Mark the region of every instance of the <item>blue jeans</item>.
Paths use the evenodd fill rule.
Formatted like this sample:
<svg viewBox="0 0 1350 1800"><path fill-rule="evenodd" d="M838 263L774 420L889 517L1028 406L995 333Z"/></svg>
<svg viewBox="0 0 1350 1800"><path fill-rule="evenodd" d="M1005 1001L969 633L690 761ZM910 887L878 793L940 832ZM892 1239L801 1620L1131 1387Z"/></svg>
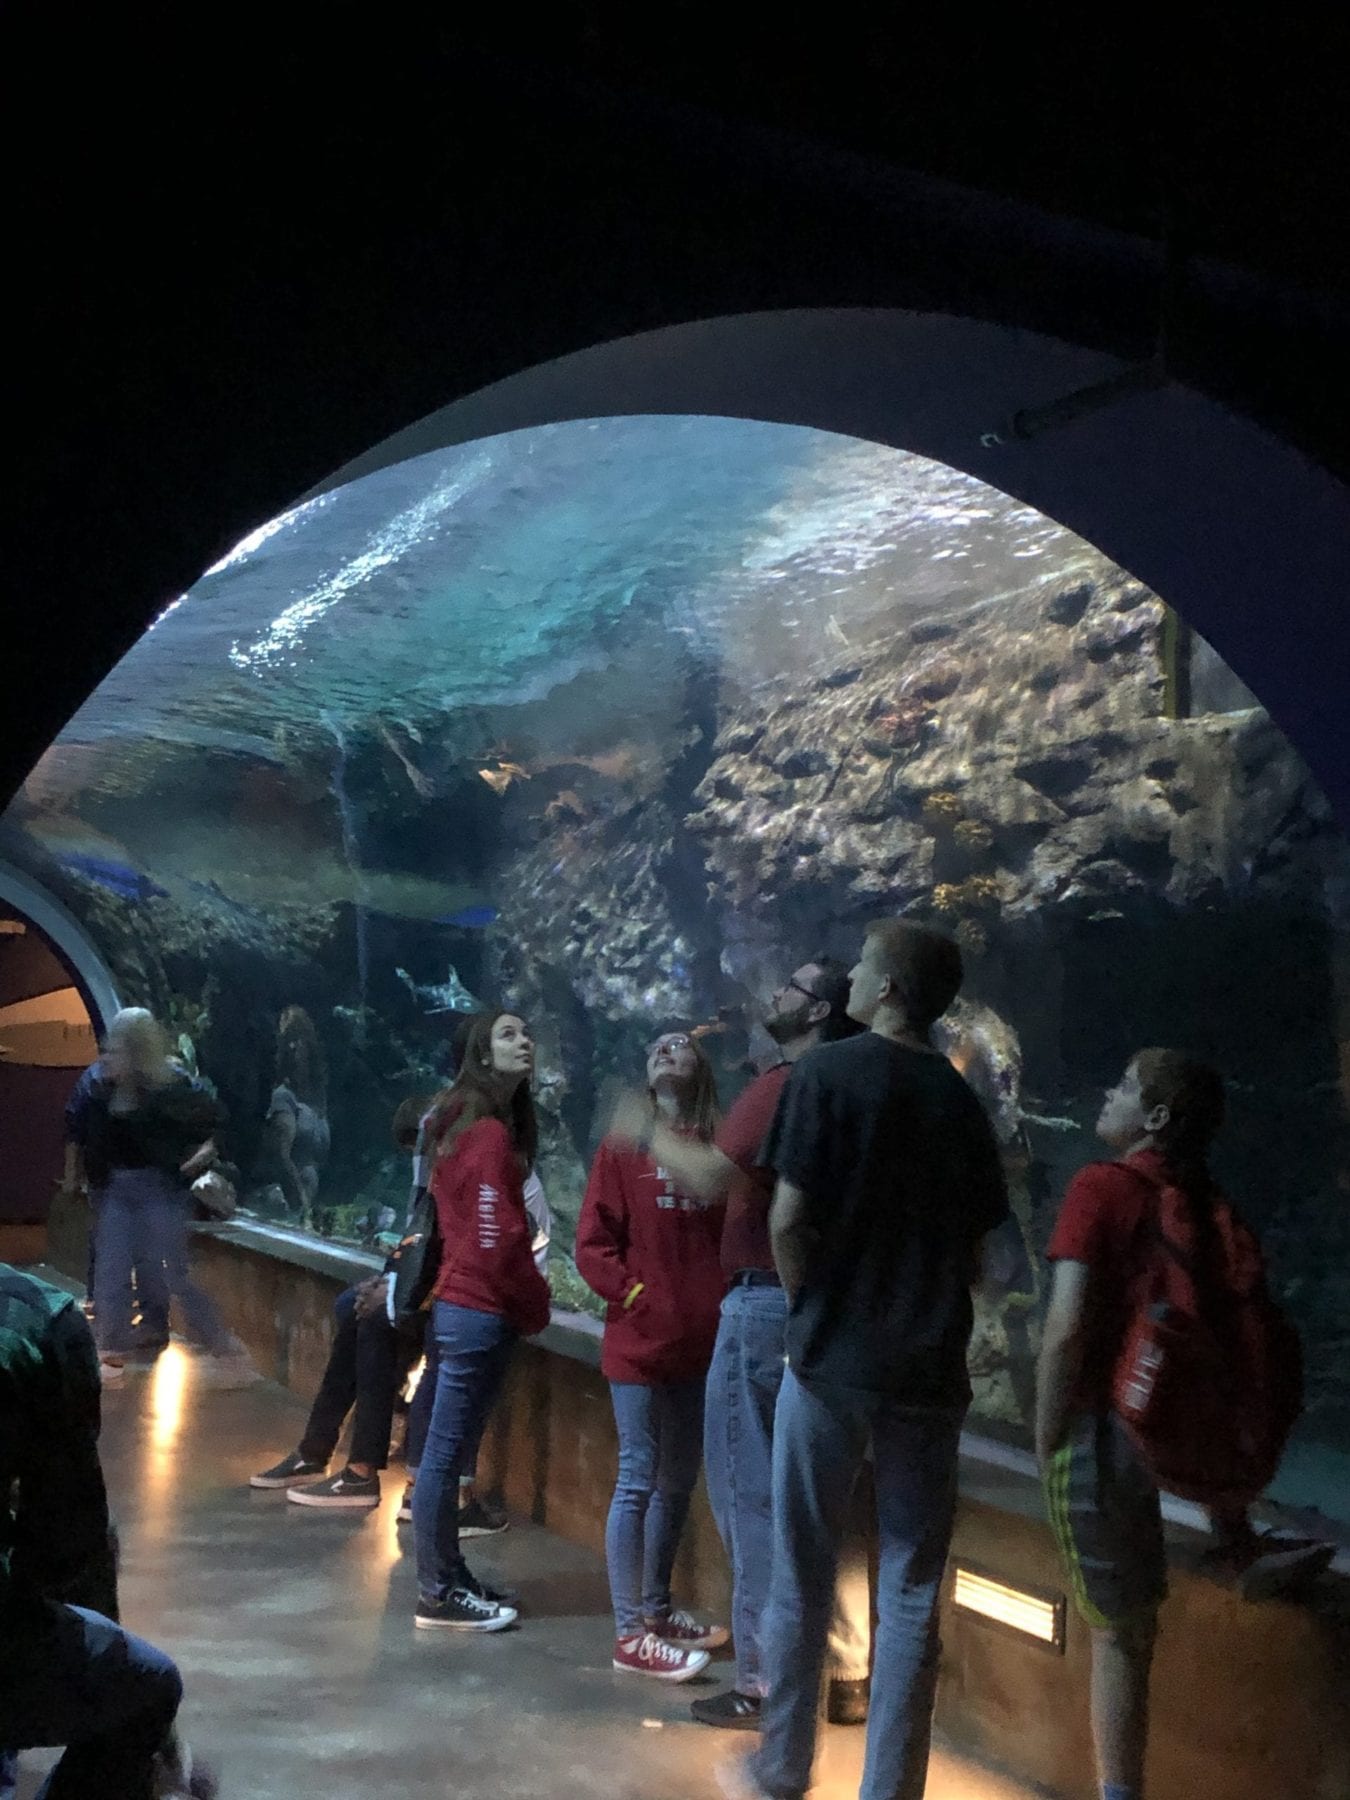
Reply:
<svg viewBox="0 0 1350 1800"><path fill-rule="evenodd" d="M139 1313L140 1325L134 1336L134 1345L159 1347L168 1343L170 1332L169 1293L164 1282L162 1266L153 1264L134 1270L134 1297L129 1289L119 1298L119 1306L125 1306L128 1318L133 1307ZM86 1294L93 1301L97 1290L97 1257L98 1227L101 1190L91 1188L89 1196L89 1232L86 1272ZM3 1790L0 1790L0 1800L4 1800Z"/></svg>
<svg viewBox="0 0 1350 1800"><path fill-rule="evenodd" d="M152 1760L165 1741L176 1716L183 1688L174 1662L156 1648L126 1632L103 1616L74 1606L50 1607L22 1659L0 1663L0 1742L16 1748L67 1746L40 1792L39 1800L85 1800L94 1793L106 1800L150 1800Z"/></svg>
<svg viewBox="0 0 1350 1800"><path fill-rule="evenodd" d="M699 1381L650 1385L610 1382L619 1443L618 1478L606 1523L606 1557L617 1636L627 1636L643 1630L645 1621L670 1611L672 1572L701 1460L705 1382Z"/></svg>
<svg viewBox="0 0 1350 1800"><path fill-rule="evenodd" d="M711 1507L730 1563L733 1581L732 1624L736 1658L736 1689L743 1694L761 1695L766 1691L759 1638L768 1597L772 1554L772 1454L774 1414L785 1369L786 1294L778 1285L737 1285L723 1300L715 1349L707 1383L705 1430L705 1475ZM827 1648L830 1678L859 1681L869 1674L871 1627L868 1545L863 1532L845 1531Z"/></svg>
<svg viewBox="0 0 1350 1800"><path fill-rule="evenodd" d="M955 1511L959 1433L964 1409L917 1413L881 1395L812 1387L788 1371L783 1378L775 1420L773 1456L774 1549L769 1601L763 1635L769 1685L762 1712L763 1740L750 1760L755 1780L775 1800L801 1800L810 1785L821 1683L838 1556L852 1490L870 1438L873 1450L879 1545L878 1622L861 1800L921 1800L925 1783L938 1659L937 1607Z"/></svg>
<svg viewBox="0 0 1350 1800"><path fill-rule="evenodd" d="M427 1600L443 1600L459 1583L464 1572L458 1533L458 1478L473 1469L467 1457L475 1455L485 1422L502 1383L518 1333L503 1317L437 1301L433 1309L433 1324L440 1357L432 1412L412 1505L419 1593Z"/></svg>
<svg viewBox="0 0 1350 1800"><path fill-rule="evenodd" d="M437 1383L440 1358L432 1314L428 1314L424 1345L425 1366L409 1408L405 1444L405 1462L410 1475L415 1475L420 1468L429 1429ZM465 1447L461 1480L470 1480L476 1468L479 1444L475 1441Z"/></svg>
<svg viewBox="0 0 1350 1800"><path fill-rule="evenodd" d="M180 1303L189 1334L213 1353L227 1353L235 1344L211 1299L191 1281L188 1270L189 1199L185 1191L167 1176L153 1169L115 1170L100 1195L97 1212L95 1282L95 1332L102 1354L123 1354L135 1348L131 1324L133 1272L143 1307L167 1319L171 1297Z"/></svg>

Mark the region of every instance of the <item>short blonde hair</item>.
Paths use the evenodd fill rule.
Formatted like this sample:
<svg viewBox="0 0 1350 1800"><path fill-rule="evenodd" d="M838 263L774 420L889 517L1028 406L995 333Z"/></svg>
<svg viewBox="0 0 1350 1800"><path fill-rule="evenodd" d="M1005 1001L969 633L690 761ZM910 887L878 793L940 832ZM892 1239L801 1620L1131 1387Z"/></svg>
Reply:
<svg viewBox="0 0 1350 1800"><path fill-rule="evenodd" d="M162 1077L169 1067L169 1039L165 1030L148 1009L141 1007L127 1007L117 1012L109 1022L105 1036L105 1048L123 1050L134 1074L154 1079Z"/></svg>
<svg viewBox="0 0 1350 1800"><path fill-rule="evenodd" d="M865 930L866 941L878 945L880 971L892 980L898 1001L912 1026L926 1031L951 1005L962 985L964 971L960 949L954 940L933 929L907 919L896 918L872 922Z"/></svg>

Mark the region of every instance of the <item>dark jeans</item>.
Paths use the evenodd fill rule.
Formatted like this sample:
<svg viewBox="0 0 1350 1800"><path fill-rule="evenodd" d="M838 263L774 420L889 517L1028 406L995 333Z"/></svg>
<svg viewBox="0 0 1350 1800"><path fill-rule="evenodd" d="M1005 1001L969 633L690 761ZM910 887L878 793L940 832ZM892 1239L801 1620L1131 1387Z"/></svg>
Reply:
<svg viewBox="0 0 1350 1800"><path fill-rule="evenodd" d="M919 1413L881 1395L816 1387L801 1381L789 1370L784 1375L775 1417L773 1455L773 1564L762 1640L769 1684L762 1711L763 1737L750 1762L754 1778L773 1800L801 1800L810 1785L820 1693L839 1554L852 1494L870 1438L873 1449L879 1546L878 1619L861 1800L921 1800L925 1783L938 1660L937 1607L955 1509L959 1433L963 1410Z"/></svg>
<svg viewBox="0 0 1350 1800"><path fill-rule="evenodd" d="M96 1212L95 1331L100 1353L121 1355L137 1347L131 1324L133 1273L143 1313L167 1321L170 1299L179 1301L189 1334L212 1353L226 1353L235 1345L211 1299L191 1280L188 1267L189 1196L171 1178L153 1169L115 1170L100 1193Z"/></svg>
<svg viewBox="0 0 1350 1800"><path fill-rule="evenodd" d="M783 1378L787 1300L781 1286L734 1285L723 1301L714 1354L707 1381L704 1447L705 1476L710 1503L730 1564L733 1582L732 1625L736 1656L736 1688L744 1694L763 1694L765 1686L760 1647L761 1626L768 1597L772 1554L772 1451L775 1408ZM850 1529L843 1540L829 1642L829 1672L832 1679L859 1680L868 1676L871 1638L868 1544L864 1533Z"/></svg>
<svg viewBox="0 0 1350 1800"><path fill-rule="evenodd" d="M503 1317L437 1301L432 1312L440 1359L432 1413L412 1506L419 1592L428 1600L445 1599L464 1574L458 1535L459 1477L472 1471L472 1462L485 1422L502 1383L518 1333Z"/></svg>
<svg viewBox="0 0 1350 1800"><path fill-rule="evenodd" d="M607 1520L606 1557L617 1636L624 1637L643 1630L645 1620L659 1618L671 1609L671 1576L702 1456L704 1380L652 1385L610 1382L619 1443L618 1477Z"/></svg>
<svg viewBox="0 0 1350 1800"><path fill-rule="evenodd" d="M434 1314L428 1313L424 1344L425 1366L409 1409L405 1448L405 1462L410 1475L415 1475L420 1468L432 1415L440 1360L434 1325ZM476 1467L478 1447L476 1442L466 1448L462 1479L470 1479Z"/></svg>
<svg viewBox="0 0 1350 1800"><path fill-rule="evenodd" d="M337 1328L324 1375L299 1446L301 1454L314 1462L327 1463L335 1451L347 1414L355 1407L349 1461L383 1469L388 1461L395 1397L411 1360L408 1342L390 1323L382 1306L364 1319L358 1319L356 1309L357 1287L343 1291L335 1304Z"/></svg>
<svg viewBox="0 0 1350 1800"><path fill-rule="evenodd" d="M181 1679L173 1662L157 1648L131 1635L99 1614L66 1606L50 1609L55 1628L36 1632L27 1642L21 1662L0 1664L0 1742L18 1748L66 1746L65 1752L40 1791L40 1800L150 1800L152 1759L165 1742L183 1694Z"/></svg>

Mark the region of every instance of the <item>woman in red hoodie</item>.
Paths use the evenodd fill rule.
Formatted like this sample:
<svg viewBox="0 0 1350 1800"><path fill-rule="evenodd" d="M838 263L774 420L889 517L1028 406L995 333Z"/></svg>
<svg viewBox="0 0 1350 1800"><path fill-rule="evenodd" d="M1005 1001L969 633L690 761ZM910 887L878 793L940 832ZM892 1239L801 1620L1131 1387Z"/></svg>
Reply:
<svg viewBox="0 0 1350 1800"><path fill-rule="evenodd" d="M527 1025L517 1014L499 1011L477 1017L468 1031L459 1075L434 1108L426 1133L437 1154L429 1184L436 1201L443 1253L434 1293L433 1325L440 1356L433 1409L412 1506L419 1594L414 1624L420 1628L495 1631L515 1623L517 1611L472 1575L459 1552L458 1497L466 1446L475 1443L499 1389L516 1339L542 1331L550 1317L550 1288L535 1264L522 1187L537 1148L537 1125L529 1086L534 1051Z"/></svg>
<svg viewBox="0 0 1350 1800"><path fill-rule="evenodd" d="M684 1193L650 1155L650 1127L635 1143L611 1136L601 1143L592 1166L576 1234L576 1267L593 1290L608 1302L601 1367L610 1382L619 1440L619 1474L607 1522L606 1553L616 1627L613 1668L678 1682L698 1673L708 1662L708 1649L726 1641L725 1628L704 1626L671 1606L671 1573L701 1460L705 1377L710 1363L724 1284L718 1252L724 1210ZM649 1048L647 1071L651 1115L707 1143L718 1121L715 1086L709 1062L688 1034L660 1036Z"/></svg>

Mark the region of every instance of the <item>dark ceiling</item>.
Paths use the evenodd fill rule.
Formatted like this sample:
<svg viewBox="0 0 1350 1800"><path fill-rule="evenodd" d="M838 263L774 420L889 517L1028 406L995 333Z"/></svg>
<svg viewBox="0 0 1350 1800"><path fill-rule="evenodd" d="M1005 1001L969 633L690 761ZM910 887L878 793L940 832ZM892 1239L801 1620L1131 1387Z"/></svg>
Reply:
<svg viewBox="0 0 1350 1800"><path fill-rule="evenodd" d="M1347 25L1239 27L1227 12L1180 28L1080 8L1068 30L1029 15L864 28L816 8L814 27L750 27L735 10L668 6L638 34L635 8L561 7L527 33L518 8L470 24L434 25L427 7L114 10L94 24L77 9L18 7L7 14L5 54L11 366L23 392L10 417L20 465L6 486L7 675L0 798L152 616L241 534L387 433L485 383L596 342L696 317L792 305L901 305L961 311L1053 332L1131 358L1151 353L1163 322L1177 375L1247 412L1344 476L1349 466L1335 358L1344 351Z"/></svg>

